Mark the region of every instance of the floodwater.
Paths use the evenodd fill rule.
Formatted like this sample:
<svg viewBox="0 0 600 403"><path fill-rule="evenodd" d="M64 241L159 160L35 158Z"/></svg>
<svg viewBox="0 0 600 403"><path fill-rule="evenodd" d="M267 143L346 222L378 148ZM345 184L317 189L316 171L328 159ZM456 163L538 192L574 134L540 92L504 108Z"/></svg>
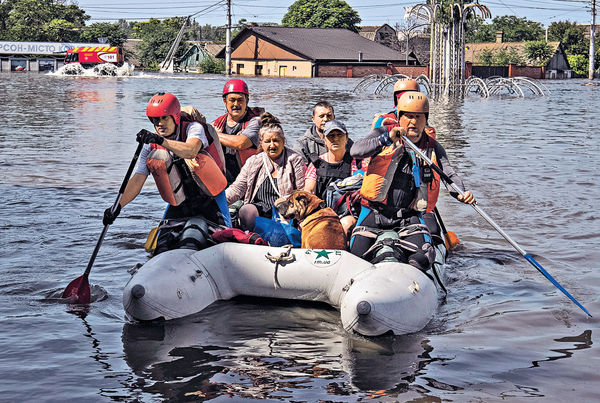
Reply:
<svg viewBox="0 0 600 403"><path fill-rule="evenodd" d="M57 298L69 282L82 274L102 230L101 213L113 203L136 146L135 135L141 128L152 129L145 115L146 102L155 92L168 90L212 119L224 111L220 95L224 76L191 76L137 75L121 78L62 77L25 73L0 74L0 164L1 168L0 251L0 401L253 401L485 401L599 401L600 231L598 160L600 153L600 87L583 86L584 80L544 82L553 93L548 97L476 99L433 104L430 122L468 188L476 194L481 207L595 316L589 318L543 277L470 207L462 205L443 193L439 205L447 227L461 238L462 247L451 256L447 269L449 295L425 330L408 336L369 338L344 333L337 310L318 305L276 301L239 300L218 303L197 316L153 326L126 323L121 298L129 268L148 259L142 248L148 232L160 219L164 206L151 181L110 228L91 272L94 301L87 308L63 304ZM355 139L366 135L373 113L390 110L391 97L351 93L359 79L292 79L250 78L251 105L261 105L281 119L290 143L309 125L312 104L322 99L329 99Z"/></svg>

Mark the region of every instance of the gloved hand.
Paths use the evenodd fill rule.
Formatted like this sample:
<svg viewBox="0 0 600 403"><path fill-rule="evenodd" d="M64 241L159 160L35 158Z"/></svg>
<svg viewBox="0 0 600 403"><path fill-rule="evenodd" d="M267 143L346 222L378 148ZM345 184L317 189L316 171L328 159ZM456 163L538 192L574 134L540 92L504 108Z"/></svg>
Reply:
<svg viewBox="0 0 600 403"><path fill-rule="evenodd" d="M103 222L104 226L112 224L114 221L118 216L121 210L121 206L119 203L114 213L111 213L112 207L112 206L105 210L103 218Z"/></svg>
<svg viewBox="0 0 600 403"><path fill-rule="evenodd" d="M151 132L147 130L141 130L137 135L137 140L138 142L147 144L154 143L160 145L163 143L164 139L165 138L155 133Z"/></svg>

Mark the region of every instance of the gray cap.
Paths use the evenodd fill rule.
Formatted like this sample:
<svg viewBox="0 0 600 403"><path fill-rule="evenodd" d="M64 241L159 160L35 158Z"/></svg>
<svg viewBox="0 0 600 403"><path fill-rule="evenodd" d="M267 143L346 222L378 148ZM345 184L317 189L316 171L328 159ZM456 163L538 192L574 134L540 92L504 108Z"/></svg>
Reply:
<svg viewBox="0 0 600 403"><path fill-rule="evenodd" d="M338 130L344 133L344 134L348 134L346 128L344 124L338 120L333 120L326 122L324 128L324 135L326 136L331 132L335 130Z"/></svg>

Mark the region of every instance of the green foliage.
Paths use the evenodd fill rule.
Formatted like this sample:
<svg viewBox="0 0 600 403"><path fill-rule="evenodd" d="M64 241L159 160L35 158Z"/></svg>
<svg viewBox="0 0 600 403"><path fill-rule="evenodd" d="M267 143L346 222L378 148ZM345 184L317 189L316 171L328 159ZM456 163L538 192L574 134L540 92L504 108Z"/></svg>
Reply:
<svg viewBox="0 0 600 403"><path fill-rule="evenodd" d="M479 63L487 66L492 65L493 59L493 53L488 49L484 49L480 54L478 58L479 59Z"/></svg>
<svg viewBox="0 0 600 403"><path fill-rule="evenodd" d="M549 40L561 42L567 54L584 54L589 52L589 42L585 37L585 31L583 27L579 26L574 22L572 23L568 21L560 21L551 23L548 28L548 36Z"/></svg>
<svg viewBox="0 0 600 403"><path fill-rule="evenodd" d="M574 73L578 76L587 77L588 73L589 61L588 56L580 54L576 55L567 55L567 59L570 66Z"/></svg>
<svg viewBox="0 0 600 403"><path fill-rule="evenodd" d="M473 25L467 33L467 42L495 42L496 38L496 31L503 31L503 42L518 42L540 40L544 37L544 31L538 22L531 21L526 18L519 18L515 16L506 16L494 17L491 24L485 24L481 21L469 22Z"/></svg>
<svg viewBox="0 0 600 403"><path fill-rule="evenodd" d="M61 0L6 0L0 6L0 39L14 41L53 41L70 42L79 40L79 31L90 17L86 15L84 10L73 4L65 6Z"/></svg>
<svg viewBox="0 0 600 403"><path fill-rule="evenodd" d="M133 35L143 41L137 47L141 67L149 69L156 68L164 59L177 36L185 19L176 17L163 20L152 18L146 22L135 22ZM184 41L189 39L190 34L186 31L174 57L181 57L185 51Z"/></svg>
<svg viewBox="0 0 600 403"><path fill-rule="evenodd" d="M209 55L208 55L199 63L199 67L203 73L219 74L225 71L225 61L221 59L218 60Z"/></svg>
<svg viewBox="0 0 600 403"><path fill-rule="evenodd" d="M330 28L345 28L358 33L357 25L361 20L360 15L344 1L340 0L297 0L288 9L282 20L282 25L288 27L307 27Z"/></svg>
<svg viewBox="0 0 600 403"><path fill-rule="evenodd" d="M552 49L546 41L530 41L525 44L525 49L524 49L526 57L532 62L539 66L545 65L550 57L554 54Z"/></svg>
<svg viewBox="0 0 600 403"><path fill-rule="evenodd" d="M82 31L79 39L83 42L95 43L99 41L99 38L107 38L108 45L117 46L122 46L127 39L127 35L126 33L119 24L105 23L95 23L86 27Z"/></svg>
<svg viewBox="0 0 600 403"><path fill-rule="evenodd" d="M523 55L514 47L508 47L505 49L500 49L494 52L488 49L484 49L480 54L478 60L481 65L485 65L489 66L493 65L498 66L505 66L511 64L517 65L521 65L525 64L525 60Z"/></svg>

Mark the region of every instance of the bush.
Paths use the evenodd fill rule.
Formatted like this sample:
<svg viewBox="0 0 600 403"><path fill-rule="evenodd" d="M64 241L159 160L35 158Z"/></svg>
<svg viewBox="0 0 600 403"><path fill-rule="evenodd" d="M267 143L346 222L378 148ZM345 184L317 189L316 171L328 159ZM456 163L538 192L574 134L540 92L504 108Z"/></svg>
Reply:
<svg viewBox="0 0 600 403"><path fill-rule="evenodd" d="M589 60L587 55L577 54L579 55L567 55L567 59L571 68L576 75L580 77L587 77L588 75Z"/></svg>
<svg viewBox="0 0 600 403"><path fill-rule="evenodd" d="M221 59L217 60L211 56L207 56L199 63L199 67L203 73L211 74L217 74L222 73L225 69L225 61Z"/></svg>

